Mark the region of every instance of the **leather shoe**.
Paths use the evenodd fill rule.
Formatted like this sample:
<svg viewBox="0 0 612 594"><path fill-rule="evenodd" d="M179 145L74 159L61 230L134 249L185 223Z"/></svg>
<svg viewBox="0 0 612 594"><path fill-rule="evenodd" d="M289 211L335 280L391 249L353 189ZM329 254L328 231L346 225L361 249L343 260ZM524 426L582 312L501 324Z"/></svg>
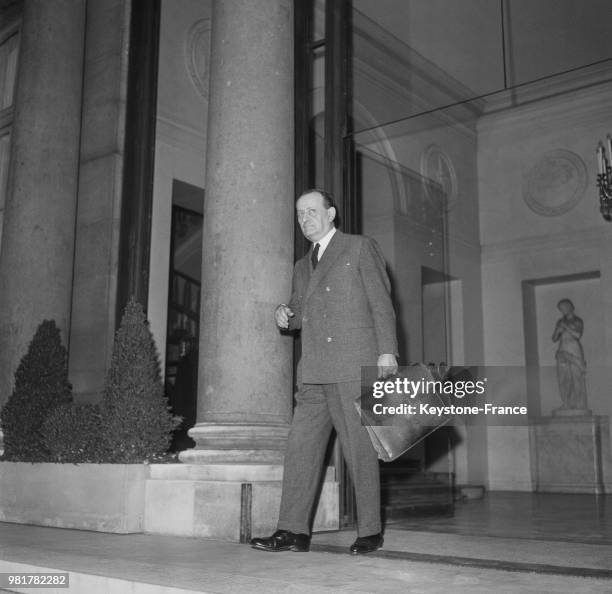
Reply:
<svg viewBox="0 0 612 594"><path fill-rule="evenodd" d="M379 549L382 547L384 539L381 533L376 534L364 537L358 537L354 543L350 546L350 553L354 555L370 553Z"/></svg>
<svg viewBox="0 0 612 594"><path fill-rule="evenodd" d="M310 536L306 534L298 534L283 530L278 530L269 537L259 538L253 538L250 542L251 547L260 550L275 552L285 551L304 552L308 552L310 545Z"/></svg>

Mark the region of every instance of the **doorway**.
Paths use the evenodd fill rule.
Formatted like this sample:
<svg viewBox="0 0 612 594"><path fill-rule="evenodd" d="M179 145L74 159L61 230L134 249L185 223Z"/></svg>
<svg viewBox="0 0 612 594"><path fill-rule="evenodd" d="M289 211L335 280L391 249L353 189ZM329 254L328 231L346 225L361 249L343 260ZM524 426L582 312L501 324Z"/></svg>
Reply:
<svg viewBox="0 0 612 594"><path fill-rule="evenodd" d="M195 424L197 407L198 351L200 331L200 301L201 291L203 207L204 189L174 179L172 191L171 237L166 345L165 354L165 388L173 414L183 417L181 425L174 433L171 450L179 451L193 447L195 443L186 433Z"/></svg>

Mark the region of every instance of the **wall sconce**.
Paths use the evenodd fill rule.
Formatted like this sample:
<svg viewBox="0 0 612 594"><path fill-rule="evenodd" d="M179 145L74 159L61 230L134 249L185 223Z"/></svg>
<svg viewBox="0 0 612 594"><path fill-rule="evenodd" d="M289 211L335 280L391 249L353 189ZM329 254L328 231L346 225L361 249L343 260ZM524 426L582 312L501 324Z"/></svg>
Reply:
<svg viewBox="0 0 612 594"><path fill-rule="evenodd" d="M607 157L606 151L602 142L599 143L596 151L598 167L597 184L599 191L600 211L603 217L607 221L612 221L612 168L609 160L612 156L612 139L610 135L607 135Z"/></svg>

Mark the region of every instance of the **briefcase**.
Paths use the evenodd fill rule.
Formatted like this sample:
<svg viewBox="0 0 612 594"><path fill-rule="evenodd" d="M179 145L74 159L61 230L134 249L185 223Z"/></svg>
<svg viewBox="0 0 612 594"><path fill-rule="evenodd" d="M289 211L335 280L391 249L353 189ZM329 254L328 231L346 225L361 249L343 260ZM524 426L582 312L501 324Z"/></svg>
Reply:
<svg viewBox="0 0 612 594"><path fill-rule="evenodd" d="M399 373L390 377L373 381L362 380L362 392L360 400L355 402L379 459L389 463L411 449L440 427L447 424L453 417L448 410L452 398L440 389L444 381L436 369L420 364L416 364L401 368Z"/></svg>

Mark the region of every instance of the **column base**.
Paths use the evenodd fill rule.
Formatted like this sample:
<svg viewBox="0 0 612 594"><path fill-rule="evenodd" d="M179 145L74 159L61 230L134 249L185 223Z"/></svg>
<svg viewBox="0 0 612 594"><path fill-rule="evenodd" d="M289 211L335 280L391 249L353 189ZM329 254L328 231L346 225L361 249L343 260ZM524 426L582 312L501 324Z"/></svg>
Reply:
<svg viewBox="0 0 612 594"><path fill-rule="evenodd" d="M279 513L283 470L282 465L268 464L160 464L151 466L150 478L146 482L145 531L151 533L213 538L246 543L254 536L268 535L275 531ZM334 530L339 529L339 484L335 479L334 469L328 467L315 516L313 531Z"/></svg>
<svg viewBox="0 0 612 594"><path fill-rule="evenodd" d="M233 463L242 464L283 464L283 453L275 450L239 450L235 449L221 450L200 450L194 447L194 449L182 451L179 455L180 461L186 464L229 464Z"/></svg>
<svg viewBox="0 0 612 594"><path fill-rule="evenodd" d="M196 443L195 448L183 451L178 455L181 462L189 464L237 464L246 463L269 464L282 464L289 430L289 424L249 424L235 424L199 423L190 429L188 434Z"/></svg>

